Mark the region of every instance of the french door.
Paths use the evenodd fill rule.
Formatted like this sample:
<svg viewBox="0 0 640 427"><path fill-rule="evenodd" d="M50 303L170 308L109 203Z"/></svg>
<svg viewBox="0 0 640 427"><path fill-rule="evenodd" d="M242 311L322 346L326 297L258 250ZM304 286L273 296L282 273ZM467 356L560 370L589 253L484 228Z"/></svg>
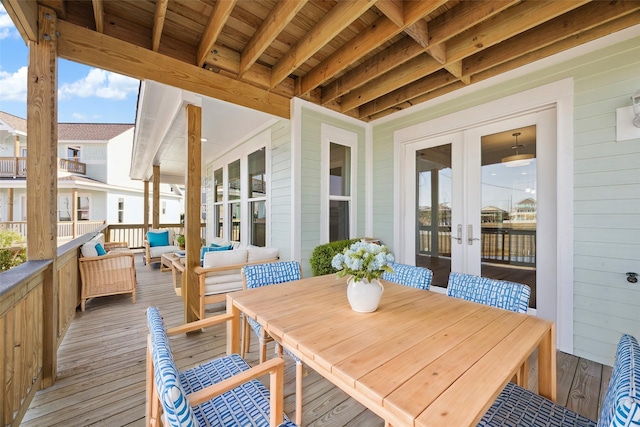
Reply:
<svg viewBox="0 0 640 427"><path fill-rule="evenodd" d="M405 198L405 209L413 213L405 223L405 236L415 235L414 241L404 241L404 254L415 256L416 265L428 267L434 272L433 286L446 288L449 272L455 271L529 284L532 289L532 308L536 306L537 283L540 278L538 272L548 260L542 254L542 249L554 244L555 186L542 172L555 170L555 109L550 109L499 121L406 144L404 164L408 166L404 182L410 196Z"/></svg>

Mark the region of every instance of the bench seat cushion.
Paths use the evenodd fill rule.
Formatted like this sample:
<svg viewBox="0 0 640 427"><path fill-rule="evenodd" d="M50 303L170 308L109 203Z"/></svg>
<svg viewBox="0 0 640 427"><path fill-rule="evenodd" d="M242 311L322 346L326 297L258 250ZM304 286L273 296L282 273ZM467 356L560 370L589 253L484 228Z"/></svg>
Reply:
<svg viewBox="0 0 640 427"><path fill-rule="evenodd" d="M231 292L241 290L243 289L243 284L242 280L236 281L221 282L214 284L208 284L206 278L205 283L205 295L213 295L223 293Z"/></svg>
<svg viewBox="0 0 640 427"><path fill-rule="evenodd" d="M203 262L203 268L224 267L232 265L243 264L247 262L247 249L238 249L236 250L229 250L213 252L208 252L204 253Z"/></svg>
<svg viewBox="0 0 640 427"><path fill-rule="evenodd" d="M167 246L160 246L150 247L149 252L151 257L153 258L157 258L164 254L168 253L172 253L178 251L179 247L171 245Z"/></svg>

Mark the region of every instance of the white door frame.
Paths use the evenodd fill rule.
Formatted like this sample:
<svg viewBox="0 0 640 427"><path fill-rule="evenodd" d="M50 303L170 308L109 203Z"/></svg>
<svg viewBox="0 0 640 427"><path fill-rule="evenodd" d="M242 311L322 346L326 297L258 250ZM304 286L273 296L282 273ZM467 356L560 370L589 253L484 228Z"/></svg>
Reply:
<svg viewBox="0 0 640 427"><path fill-rule="evenodd" d="M539 161L547 163L545 170L538 173L538 188L546 185L555 188L555 206L552 214L544 211L539 212L539 221L548 221L547 230L555 230L553 249L546 252L547 259L539 260L546 266L544 271L537 270L544 278L538 277L538 283L546 279L547 290L539 301L537 315L556 322L558 350L573 353L573 79L566 79L546 85L399 130L394 133L394 241L396 257L401 262L415 264L414 230L409 236L405 234L406 226L415 226L415 193L409 190L415 187L415 156L409 165L407 152L418 142L454 134L467 134L477 128L504 121L516 121L520 117L551 110L555 115L555 128L551 128L551 137L555 137L556 144L552 144L553 150L538 152ZM407 179L411 180L413 187L407 187ZM547 145L541 142L538 147ZM540 138L549 138L547 134Z"/></svg>

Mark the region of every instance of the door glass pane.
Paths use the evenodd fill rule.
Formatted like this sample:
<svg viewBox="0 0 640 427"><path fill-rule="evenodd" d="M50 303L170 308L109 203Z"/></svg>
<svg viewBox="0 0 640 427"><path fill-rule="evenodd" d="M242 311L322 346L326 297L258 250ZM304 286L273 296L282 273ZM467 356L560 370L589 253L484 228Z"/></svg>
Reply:
<svg viewBox="0 0 640 427"><path fill-rule="evenodd" d="M214 213L215 217L214 220L214 224L216 224L214 231L214 237L218 237L223 238L223 229L224 207L222 204L214 205Z"/></svg>
<svg viewBox="0 0 640 427"><path fill-rule="evenodd" d="M481 186L481 268L482 276L528 284L532 290L530 306L535 308L537 197L536 174L536 126L529 126L482 137L481 144L482 153Z"/></svg>
<svg viewBox="0 0 640 427"><path fill-rule="evenodd" d="M214 202L221 202L223 199L223 172L222 168L215 170L214 173Z"/></svg>
<svg viewBox="0 0 640 427"><path fill-rule="evenodd" d="M350 196L350 166L351 162L350 155L350 147L338 144L330 143L330 196Z"/></svg>
<svg viewBox="0 0 640 427"><path fill-rule="evenodd" d="M446 287L451 267L451 197L452 193L451 144L447 144L439 146L416 151L417 194L416 219L416 265L428 268L434 272L432 286Z"/></svg>
<svg viewBox="0 0 640 427"><path fill-rule="evenodd" d="M265 149L263 148L253 153L249 154L248 158L249 188L249 198L261 197L266 195L265 169Z"/></svg>
<svg viewBox="0 0 640 427"><path fill-rule="evenodd" d="M343 201L331 200L329 203L330 212L329 225L329 241L335 241L349 239L349 201Z"/></svg>
<svg viewBox="0 0 640 427"><path fill-rule="evenodd" d="M228 165L229 180L228 189L229 194L228 195L228 200L236 200L240 199L240 194L241 189L240 180L240 160L236 160L238 161L233 162Z"/></svg>
<svg viewBox="0 0 640 427"><path fill-rule="evenodd" d="M240 202L234 203L229 204L230 213L229 217L231 218L230 227L230 240L238 242L240 239L240 220L241 222L240 213Z"/></svg>
<svg viewBox="0 0 640 427"><path fill-rule="evenodd" d="M266 243L266 201L256 201L251 203L252 218L251 227L251 245L264 247Z"/></svg>

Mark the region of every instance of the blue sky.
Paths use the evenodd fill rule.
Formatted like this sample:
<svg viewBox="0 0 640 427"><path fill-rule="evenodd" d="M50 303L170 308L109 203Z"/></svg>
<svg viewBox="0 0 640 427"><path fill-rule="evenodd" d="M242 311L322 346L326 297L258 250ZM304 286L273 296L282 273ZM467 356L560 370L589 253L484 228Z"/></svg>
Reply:
<svg viewBox="0 0 640 427"><path fill-rule="evenodd" d="M135 118L139 81L131 78L62 59L58 59L58 121L80 123L135 123ZM28 48L16 29L2 4L0 4L0 110L26 119Z"/></svg>

